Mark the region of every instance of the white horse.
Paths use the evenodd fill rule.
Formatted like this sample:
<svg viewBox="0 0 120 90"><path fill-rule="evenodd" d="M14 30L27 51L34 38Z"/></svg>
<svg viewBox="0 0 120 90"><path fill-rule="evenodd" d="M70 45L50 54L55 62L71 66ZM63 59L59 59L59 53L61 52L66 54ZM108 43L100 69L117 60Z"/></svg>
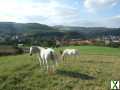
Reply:
<svg viewBox="0 0 120 90"><path fill-rule="evenodd" d="M49 48L45 49L45 48L38 46L33 46L31 47L30 48L30 55L32 55L32 53L38 53L38 59L39 57L40 66L43 62L43 66L45 63L47 66L47 71L49 69L49 65L48 62L52 62L57 65L58 57L55 51L53 50L55 49ZM54 70L54 66L53 64L53 68Z"/></svg>
<svg viewBox="0 0 120 90"><path fill-rule="evenodd" d="M61 55L62 53L62 58L64 61L64 57L69 56L75 56L76 57L80 55L80 52L78 50L74 49L65 49L64 51L60 51Z"/></svg>

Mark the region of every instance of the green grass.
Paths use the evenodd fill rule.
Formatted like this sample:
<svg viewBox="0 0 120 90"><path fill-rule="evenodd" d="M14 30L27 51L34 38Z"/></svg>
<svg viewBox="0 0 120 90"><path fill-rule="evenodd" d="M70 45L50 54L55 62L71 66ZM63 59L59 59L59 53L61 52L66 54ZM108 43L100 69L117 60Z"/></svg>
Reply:
<svg viewBox="0 0 120 90"><path fill-rule="evenodd" d="M120 48L114 48L108 47L104 47L100 46L102 47L98 46L71 46L67 47L64 47L59 49L70 48L75 48L80 50L81 54L93 54L97 55L95 54L104 55L114 55L112 56L116 55L114 56L120 56Z"/></svg>
<svg viewBox="0 0 120 90"><path fill-rule="evenodd" d="M56 49L58 50L66 48L75 48L79 49L81 54L79 58L75 58L71 57L72 58L66 58L65 61L62 61L57 68L56 73L52 75L48 75L48 72L42 69L41 68L37 59L35 55L32 56L32 57L27 54L23 55L12 56L8 56L0 57L0 90L109 90L110 88L110 80L120 80L120 48L99 47L93 46L69 46L71 47L67 47Z"/></svg>

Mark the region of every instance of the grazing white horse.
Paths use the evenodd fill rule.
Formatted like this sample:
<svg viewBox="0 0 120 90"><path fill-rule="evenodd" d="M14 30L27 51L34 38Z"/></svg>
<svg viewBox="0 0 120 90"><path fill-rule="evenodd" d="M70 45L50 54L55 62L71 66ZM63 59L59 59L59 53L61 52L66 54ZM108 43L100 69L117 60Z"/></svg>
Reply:
<svg viewBox="0 0 120 90"><path fill-rule="evenodd" d="M30 55L32 55L32 53L38 53L38 56L40 64L41 66L42 63L47 65L47 71L49 69L49 65L48 62L52 62L56 64L57 65L58 58L56 53L55 53L54 49L50 48L45 49L45 48L38 46L34 46L30 47ZM54 70L54 66L53 64L53 68Z"/></svg>
<svg viewBox="0 0 120 90"><path fill-rule="evenodd" d="M62 52L61 50L60 53L62 54L62 58L64 61L64 57L69 56L79 56L80 54L81 53L77 50L75 49L66 49Z"/></svg>

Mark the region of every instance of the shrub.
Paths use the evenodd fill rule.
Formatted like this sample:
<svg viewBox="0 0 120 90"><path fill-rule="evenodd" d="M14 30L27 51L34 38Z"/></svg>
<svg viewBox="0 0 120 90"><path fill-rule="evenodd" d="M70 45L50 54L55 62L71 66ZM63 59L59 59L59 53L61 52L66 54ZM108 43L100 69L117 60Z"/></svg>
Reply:
<svg viewBox="0 0 120 90"><path fill-rule="evenodd" d="M23 52L24 51L20 48L12 46L0 46L0 56L5 55L13 55L22 54Z"/></svg>

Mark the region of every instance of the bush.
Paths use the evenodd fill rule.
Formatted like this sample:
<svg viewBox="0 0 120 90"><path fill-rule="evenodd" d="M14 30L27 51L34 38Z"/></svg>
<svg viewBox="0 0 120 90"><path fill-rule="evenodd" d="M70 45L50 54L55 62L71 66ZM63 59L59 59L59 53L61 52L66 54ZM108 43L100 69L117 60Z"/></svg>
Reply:
<svg viewBox="0 0 120 90"><path fill-rule="evenodd" d="M94 43L94 45L99 46L105 46L105 43L102 41L96 41L98 42Z"/></svg>
<svg viewBox="0 0 120 90"><path fill-rule="evenodd" d="M110 45L111 47L115 47L116 48L120 47L120 43L113 43L113 41Z"/></svg>
<svg viewBox="0 0 120 90"><path fill-rule="evenodd" d="M7 55L13 55L22 54L23 52L24 51L20 48L11 46L0 46L0 56Z"/></svg>

